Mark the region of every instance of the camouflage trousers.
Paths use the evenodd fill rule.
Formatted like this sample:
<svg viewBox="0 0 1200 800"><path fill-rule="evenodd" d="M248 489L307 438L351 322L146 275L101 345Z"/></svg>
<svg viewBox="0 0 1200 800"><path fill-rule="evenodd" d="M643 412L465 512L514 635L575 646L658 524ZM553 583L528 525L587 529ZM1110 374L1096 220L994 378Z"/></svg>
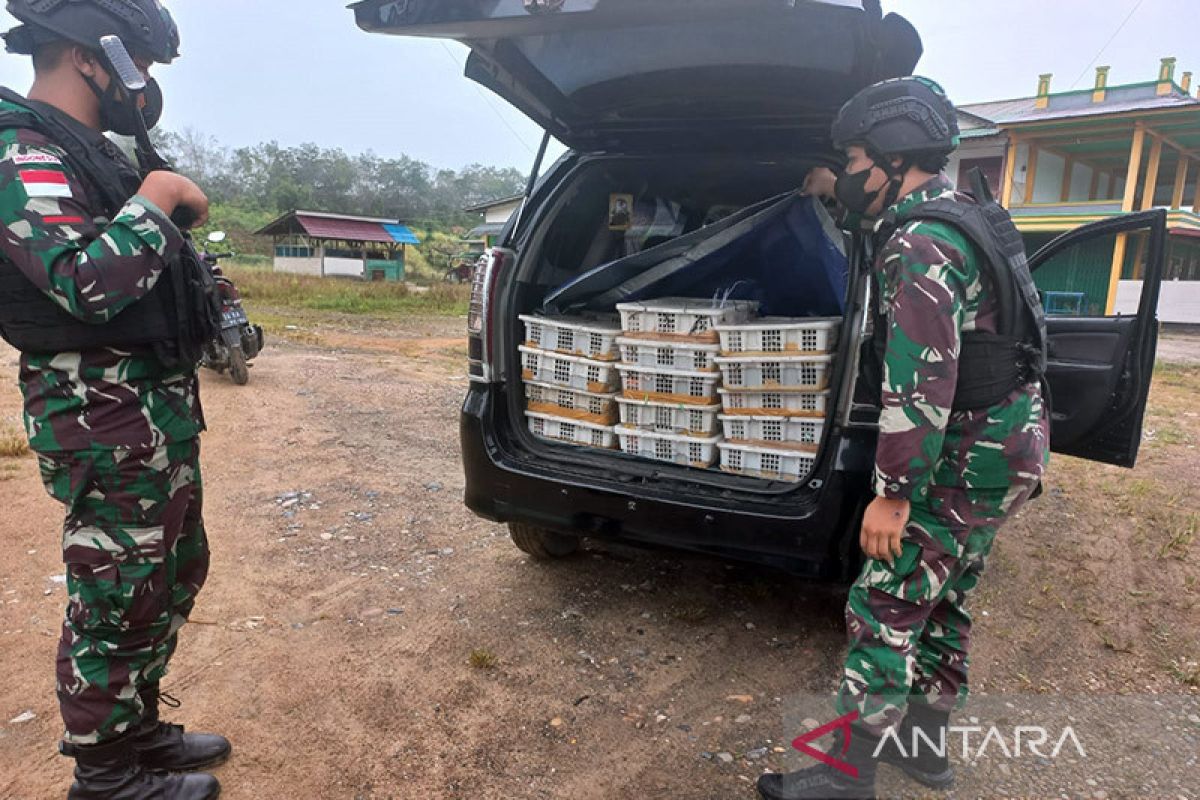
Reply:
<svg viewBox="0 0 1200 800"><path fill-rule="evenodd" d="M968 658L972 620L964 604L979 580L999 527L1027 501L1037 484L1023 484L1001 489L975 489L931 487L927 500L912 502L911 516L902 539L902 554L891 564L870 558L850 591L846 612L849 647L837 701L839 713L860 712L859 725L878 736L902 719L907 703L922 703L947 712L964 703L968 692Z"/></svg>
<svg viewBox="0 0 1200 800"><path fill-rule="evenodd" d="M57 660L57 691L68 743L85 745L106 741L122 734L141 719L144 709L138 690L155 684L163 677L176 646L178 632L186 622L208 573L209 550L202 518L202 491L197 438L159 448L43 454L39 456L44 484L51 495L67 507L63 546L69 596Z"/></svg>

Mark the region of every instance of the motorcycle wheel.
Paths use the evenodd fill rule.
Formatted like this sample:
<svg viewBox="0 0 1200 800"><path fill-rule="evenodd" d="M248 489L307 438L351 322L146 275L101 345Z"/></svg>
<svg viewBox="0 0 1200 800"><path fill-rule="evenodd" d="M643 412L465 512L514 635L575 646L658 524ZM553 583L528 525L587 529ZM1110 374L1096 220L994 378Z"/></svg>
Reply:
<svg viewBox="0 0 1200 800"><path fill-rule="evenodd" d="M249 372L247 363L244 354L240 348L232 348L230 351L230 373L233 380L236 385L243 386L247 384L249 380Z"/></svg>

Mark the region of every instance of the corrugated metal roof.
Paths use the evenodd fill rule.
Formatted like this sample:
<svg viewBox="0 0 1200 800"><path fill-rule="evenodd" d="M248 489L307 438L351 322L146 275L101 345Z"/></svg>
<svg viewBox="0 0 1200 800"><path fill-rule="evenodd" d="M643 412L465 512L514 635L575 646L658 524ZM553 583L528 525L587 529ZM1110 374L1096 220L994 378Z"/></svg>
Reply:
<svg viewBox="0 0 1200 800"><path fill-rule="evenodd" d="M316 239L408 244L420 244L420 239L406 226L392 219L356 216L297 210L283 215L257 231L256 235L273 236L305 234Z"/></svg>
<svg viewBox="0 0 1200 800"><path fill-rule="evenodd" d="M998 135L1002 132L996 127L981 127L977 128L964 129L960 133L960 138L965 139L985 138Z"/></svg>
<svg viewBox="0 0 1200 800"><path fill-rule="evenodd" d="M489 209L521 201L524 199L524 194L517 194L507 197L501 198L464 208L464 212L483 212Z"/></svg>
<svg viewBox="0 0 1200 800"><path fill-rule="evenodd" d="M395 241L392 236L381 223L297 214L296 219L306 232L313 238L369 242L391 243Z"/></svg>
<svg viewBox="0 0 1200 800"><path fill-rule="evenodd" d="M466 238L472 239L487 236L492 236L500 234L507 223L490 223L480 225L472 229L466 234Z"/></svg>
<svg viewBox="0 0 1200 800"><path fill-rule="evenodd" d="M968 114L988 120L999 125L1058 120L1136 111L1176 108L1192 108L1200 110L1200 101L1177 89L1166 95L1158 95L1155 83L1108 88L1104 102L1092 103L1092 90L1051 95L1048 109L1036 108L1037 98L1033 97L964 105L960 108Z"/></svg>

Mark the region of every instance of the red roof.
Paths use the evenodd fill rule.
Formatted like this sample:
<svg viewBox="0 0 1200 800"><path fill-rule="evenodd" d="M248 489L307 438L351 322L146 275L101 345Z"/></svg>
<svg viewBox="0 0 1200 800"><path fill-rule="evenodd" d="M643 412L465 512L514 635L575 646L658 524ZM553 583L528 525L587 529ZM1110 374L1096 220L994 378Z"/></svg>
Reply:
<svg viewBox="0 0 1200 800"><path fill-rule="evenodd" d="M296 219L308 234L315 238L369 242L394 243L395 239L384 227L381 223L339 219L297 214Z"/></svg>

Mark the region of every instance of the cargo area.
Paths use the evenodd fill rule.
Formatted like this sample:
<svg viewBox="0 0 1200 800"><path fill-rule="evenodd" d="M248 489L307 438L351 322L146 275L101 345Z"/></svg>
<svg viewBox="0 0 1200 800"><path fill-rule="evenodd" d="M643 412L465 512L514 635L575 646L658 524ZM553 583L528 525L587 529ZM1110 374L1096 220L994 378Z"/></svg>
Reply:
<svg viewBox="0 0 1200 800"><path fill-rule="evenodd" d="M730 158L698 160L601 159L583 164L563 182L525 244L512 317L517 345L513 400L530 445L582 451L686 470L703 470L791 485L805 480L817 463L833 407L833 377L846 297L848 269L845 239L821 206L795 192L812 162Z"/></svg>

